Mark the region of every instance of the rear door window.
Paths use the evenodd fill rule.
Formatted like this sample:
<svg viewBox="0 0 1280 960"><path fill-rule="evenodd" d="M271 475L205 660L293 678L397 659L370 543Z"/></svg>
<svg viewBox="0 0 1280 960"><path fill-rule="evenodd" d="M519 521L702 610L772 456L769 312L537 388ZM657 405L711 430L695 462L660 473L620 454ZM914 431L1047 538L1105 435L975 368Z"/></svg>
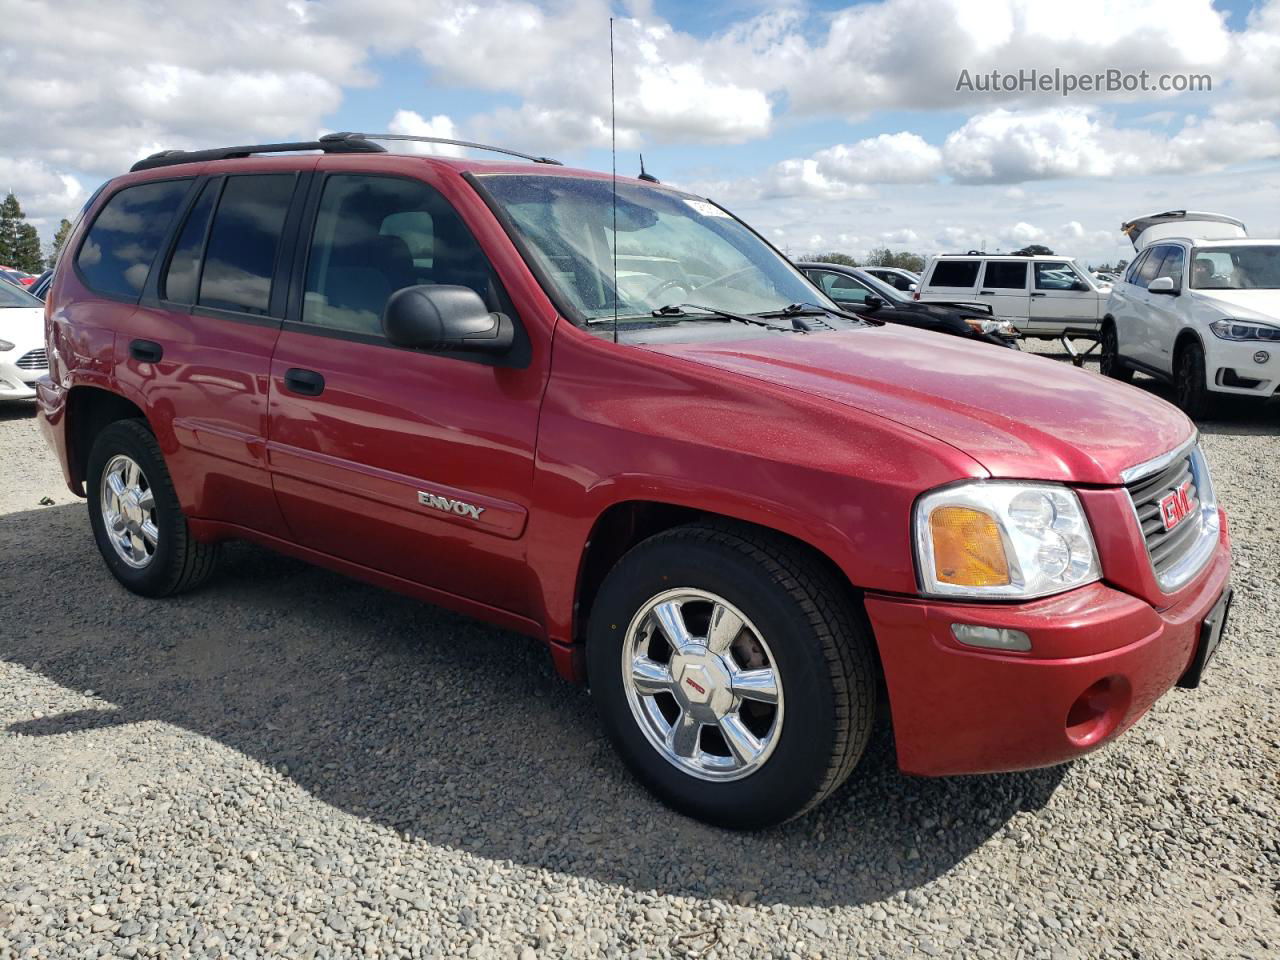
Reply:
<svg viewBox="0 0 1280 960"><path fill-rule="evenodd" d="M937 287L951 287L972 288L976 286L979 268L981 261L976 260L941 260L935 264L929 285Z"/></svg>
<svg viewBox="0 0 1280 960"><path fill-rule="evenodd" d="M269 309L272 282L283 225L293 194L296 178L294 174L235 175L228 178L209 233L200 277L198 302L200 306L266 316Z"/></svg>
<svg viewBox="0 0 1280 960"><path fill-rule="evenodd" d="M170 229L173 219L192 183L190 178L143 183L125 188L112 196L97 215L77 254L76 265L85 284L95 292L135 300L140 296L160 246Z"/></svg>
<svg viewBox="0 0 1280 960"><path fill-rule="evenodd" d="M993 289L1025 290L1027 282L1027 262L997 261L987 261L982 287Z"/></svg>

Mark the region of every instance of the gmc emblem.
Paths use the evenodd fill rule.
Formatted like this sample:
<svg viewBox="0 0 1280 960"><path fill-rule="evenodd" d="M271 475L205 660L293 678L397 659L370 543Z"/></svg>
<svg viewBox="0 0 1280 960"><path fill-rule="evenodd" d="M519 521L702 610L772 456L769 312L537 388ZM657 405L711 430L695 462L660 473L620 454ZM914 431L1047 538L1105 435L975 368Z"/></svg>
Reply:
<svg viewBox="0 0 1280 960"><path fill-rule="evenodd" d="M1179 487L1167 495L1159 501L1159 507L1165 531L1173 530L1192 510L1192 503L1190 495L1192 480L1187 480Z"/></svg>
<svg viewBox="0 0 1280 960"><path fill-rule="evenodd" d="M699 693L705 695L706 691L705 687L690 678L686 678L685 682Z"/></svg>

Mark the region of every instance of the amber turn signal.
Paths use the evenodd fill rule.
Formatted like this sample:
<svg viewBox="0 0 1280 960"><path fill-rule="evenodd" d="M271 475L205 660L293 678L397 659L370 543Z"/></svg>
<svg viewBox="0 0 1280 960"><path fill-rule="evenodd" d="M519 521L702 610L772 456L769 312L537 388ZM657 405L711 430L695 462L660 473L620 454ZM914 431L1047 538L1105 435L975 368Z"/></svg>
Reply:
<svg viewBox="0 0 1280 960"><path fill-rule="evenodd" d="M936 580L940 583L974 587L998 586L1010 584L1009 567L998 522L985 512L963 506L943 506L932 511L929 520Z"/></svg>

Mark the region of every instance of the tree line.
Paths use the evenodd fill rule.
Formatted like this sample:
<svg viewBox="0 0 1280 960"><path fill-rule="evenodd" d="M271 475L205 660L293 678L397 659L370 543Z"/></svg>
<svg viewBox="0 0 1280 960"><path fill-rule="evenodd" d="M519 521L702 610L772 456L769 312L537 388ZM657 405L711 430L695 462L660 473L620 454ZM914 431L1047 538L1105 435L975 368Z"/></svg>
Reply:
<svg viewBox="0 0 1280 960"><path fill-rule="evenodd" d="M815 262L833 263L853 267L893 267L919 273L925 265L925 257L905 251L895 252L885 247L872 249L864 260L860 260L848 254L834 251L798 258Z"/></svg>
<svg viewBox="0 0 1280 960"><path fill-rule="evenodd" d="M17 196L11 190L0 204L0 265L11 267L31 274L38 274L52 267L61 248L71 228L71 223L67 218L62 219L47 254L42 248L37 229L27 220Z"/></svg>

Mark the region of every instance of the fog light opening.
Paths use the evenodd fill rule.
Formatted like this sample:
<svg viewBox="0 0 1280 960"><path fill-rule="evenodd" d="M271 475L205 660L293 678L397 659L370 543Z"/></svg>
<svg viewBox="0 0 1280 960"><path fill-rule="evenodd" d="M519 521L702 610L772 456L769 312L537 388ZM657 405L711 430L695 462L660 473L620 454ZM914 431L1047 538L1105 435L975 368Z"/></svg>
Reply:
<svg viewBox="0 0 1280 960"><path fill-rule="evenodd" d="M1068 738L1078 746L1093 746L1117 730L1130 701L1130 687L1126 679L1117 675L1101 679L1090 686L1073 703L1066 718L1065 729Z"/></svg>

